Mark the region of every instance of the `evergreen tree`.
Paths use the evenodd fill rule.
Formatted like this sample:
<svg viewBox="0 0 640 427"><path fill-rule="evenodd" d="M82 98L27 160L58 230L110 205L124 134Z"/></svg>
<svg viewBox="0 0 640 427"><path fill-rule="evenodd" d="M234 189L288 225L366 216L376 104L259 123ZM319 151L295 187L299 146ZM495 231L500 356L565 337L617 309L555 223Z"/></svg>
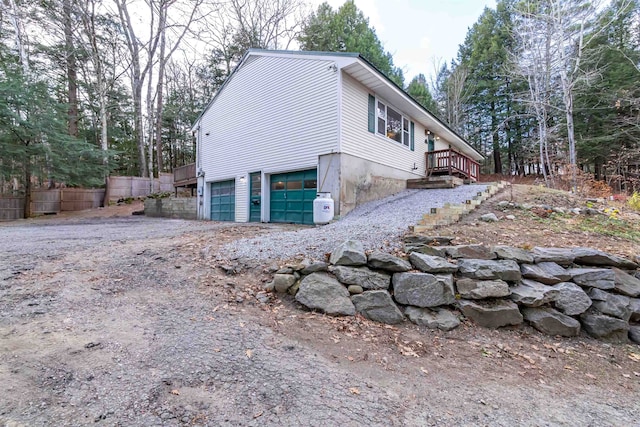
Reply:
<svg viewBox="0 0 640 427"><path fill-rule="evenodd" d="M103 152L97 147L68 133L66 105L56 102L49 93L49 87L45 82L26 79L18 67L7 67L5 62L0 70L0 173L3 179L19 177L26 196L25 201L25 216L29 216L30 194L31 186L34 180L41 183L49 181L63 182L70 186L101 186L104 182L105 172L103 162Z"/></svg>
<svg viewBox="0 0 640 427"><path fill-rule="evenodd" d="M407 87L407 92L417 101L424 107L428 110L433 113L438 113L437 105L430 92L428 86L425 75L420 73L418 76L414 77Z"/></svg>
<svg viewBox="0 0 640 427"><path fill-rule="evenodd" d="M303 27L301 34L298 38L301 50L312 51L353 52L359 53L399 86L404 88L404 77L401 69L394 66L391 53L385 51L374 29L369 26L369 21L356 6L353 0L348 0L336 11L326 2L320 5L316 12L312 13Z"/></svg>

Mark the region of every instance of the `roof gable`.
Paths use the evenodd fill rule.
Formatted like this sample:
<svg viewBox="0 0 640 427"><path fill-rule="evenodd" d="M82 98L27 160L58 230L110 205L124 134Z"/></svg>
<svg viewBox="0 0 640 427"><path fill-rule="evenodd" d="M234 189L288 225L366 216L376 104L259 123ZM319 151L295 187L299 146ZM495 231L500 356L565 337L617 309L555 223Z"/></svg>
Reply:
<svg viewBox="0 0 640 427"><path fill-rule="evenodd" d="M357 80L372 92L386 98L391 102L396 102L397 108L402 108L416 119L421 121L424 125L435 133L444 136L448 140L459 146L459 149L477 160L481 160L485 157L476 150L461 136L440 119L424 107L399 86L385 75L359 53L347 52L328 52L306 51L274 50L253 49L247 51L232 72L207 105L194 124L193 129L196 129L202 117L215 101L220 92L224 90L228 83L243 66L254 57L266 56L275 57L296 57L313 60L333 61L337 67Z"/></svg>

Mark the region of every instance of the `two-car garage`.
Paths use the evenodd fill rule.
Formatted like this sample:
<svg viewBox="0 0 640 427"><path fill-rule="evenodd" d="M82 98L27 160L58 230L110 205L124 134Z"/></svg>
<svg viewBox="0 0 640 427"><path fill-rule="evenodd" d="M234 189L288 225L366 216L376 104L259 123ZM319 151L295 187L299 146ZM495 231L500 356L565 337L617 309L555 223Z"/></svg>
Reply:
<svg viewBox="0 0 640 427"><path fill-rule="evenodd" d="M316 197L317 185L317 170L312 168L307 170L285 173L273 174L269 175L269 221L281 223L313 224L313 201ZM211 209L210 219L218 221L235 221L236 203L246 203L252 206L256 204L254 198L255 189L251 190L251 200L236 200L236 180L225 180L211 183L210 191L211 199L210 205ZM255 215L251 211L251 220L255 220ZM252 185L254 178L252 173Z"/></svg>

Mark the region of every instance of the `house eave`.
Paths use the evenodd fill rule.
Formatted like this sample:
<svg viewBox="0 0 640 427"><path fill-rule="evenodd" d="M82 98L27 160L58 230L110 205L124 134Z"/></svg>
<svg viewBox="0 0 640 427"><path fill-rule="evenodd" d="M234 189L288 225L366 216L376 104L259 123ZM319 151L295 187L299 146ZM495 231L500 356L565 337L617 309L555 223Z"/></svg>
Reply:
<svg viewBox="0 0 640 427"><path fill-rule="evenodd" d="M428 110L421 105L401 88L397 85L361 56L359 56L357 61L343 67L342 70L378 96L394 104L394 106L401 109L407 114L419 122L427 129L431 131L436 135L440 136L454 145L460 151L477 161L484 161L484 156L475 149L461 136Z"/></svg>

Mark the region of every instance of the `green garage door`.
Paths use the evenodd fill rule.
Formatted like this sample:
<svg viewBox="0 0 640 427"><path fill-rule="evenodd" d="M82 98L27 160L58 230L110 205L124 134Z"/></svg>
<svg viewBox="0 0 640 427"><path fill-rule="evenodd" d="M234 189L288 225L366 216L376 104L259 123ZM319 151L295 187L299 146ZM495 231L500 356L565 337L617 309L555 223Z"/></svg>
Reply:
<svg viewBox="0 0 640 427"><path fill-rule="evenodd" d="M235 180L228 180L211 183L211 220L220 221L235 221Z"/></svg>
<svg viewBox="0 0 640 427"><path fill-rule="evenodd" d="M270 222L278 222L308 224L313 224L313 201L316 197L317 185L317 173L316 169L283 174L277 174L271 175L270 214Z"/></svg>

